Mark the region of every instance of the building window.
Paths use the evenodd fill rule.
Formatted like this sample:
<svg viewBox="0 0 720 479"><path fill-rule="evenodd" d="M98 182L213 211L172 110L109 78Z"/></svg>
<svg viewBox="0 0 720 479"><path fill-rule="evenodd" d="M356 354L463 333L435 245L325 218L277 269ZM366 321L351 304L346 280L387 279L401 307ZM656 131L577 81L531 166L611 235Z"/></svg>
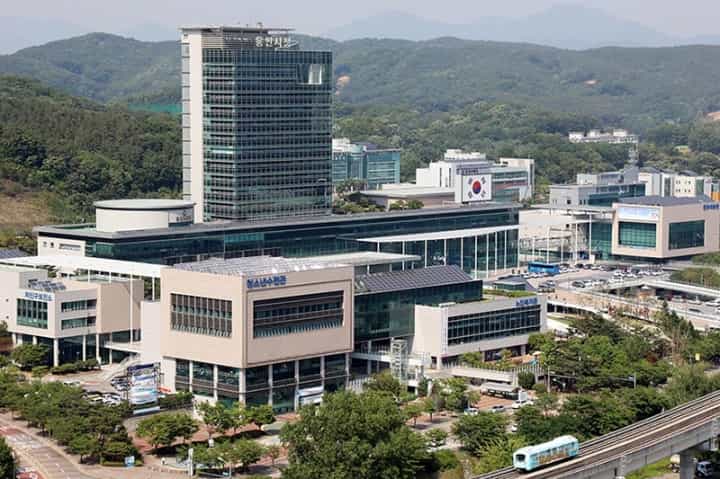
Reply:
<svg viewBox="0 0 720 479"><path fill-rule="evenodd" d="M189 370L190 366L188 360L176 359L175 384L176 390L181 391L189 391Z"/></svg>
<svg viewBox="0 0 720 479"><path fill-rule="evenodd" d="M457 316L448 319L448 342L450 346L477 342L490 339L529 334L540 331L541 316L540 305L524 307Z"/></svg>
<svg viewBox="0 0 720 479"><path fill-rule="evenodd" d="M214 396L214 366L211 364L193 361L192 366L192 387L193 393L209 396Z"/></svg>
<svg viewBox="0 0 720 479"><path fill-rule="evenodd" d="M694 221L675 223L669 224L669 249L683 249L687 248L704 247L705 220Z"/></svg>
<svg viewBox="0 0 720 479"><path fill-rule="evenodd" d="M76 311L80 311L85 310L92 309L96 308L96 299L89 299L87 300L82 300L66 302L61 302L61 312Z"/></svg>
<svg viewBox="0 0 720 479"><path fill-rule="evenodd" d="M652 223L619 222L619 245L632 248L656 248L656 224Z"/></svg>
<svg viewBox="0 0 720 479"><path fill-rule="evenodd" d="M172 330L208 335L230 337L232 332L232 302L227 300L200 297L171 293L171 326Z"/></svg>
<svg viewBox="0 0 720 479"><path fill-rule="evenodd" d="M17 298L17 323L19 326L23 326L46 329L48 328L48 303L44 302Z"/></svg>
<svg viewBox="0 0 720 479"><path fill-rule="evenodd" d="M253 336L257 338L306 332L315 330L342 327L343 323L343 303L344 295L343 291L333 291L333 292L255 301L253 305Z"/></svg>
<svg viewBox="0 0 720 479"><path fill-rule="evenodd" d="M312 85L321 85L323 82L323 64L312 64L309 66L308 79L308 83Z"/></svg>
<svg viewBox="0 0 720 479"><path fill-rule="evenodd" d="M89 316L91 317L81 318L65 319L61 320L61 330L69 329L95 326L96 322L96 316Z"/></svg>

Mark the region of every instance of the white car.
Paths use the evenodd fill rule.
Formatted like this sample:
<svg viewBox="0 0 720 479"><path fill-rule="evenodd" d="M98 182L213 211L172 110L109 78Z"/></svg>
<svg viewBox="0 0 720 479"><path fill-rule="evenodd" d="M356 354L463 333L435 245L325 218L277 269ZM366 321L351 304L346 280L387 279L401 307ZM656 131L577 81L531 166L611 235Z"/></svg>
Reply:
<svg viewBox="0 0 720 479"><path fill-rule="evenodd" d="M517 410L527 405L532 405L533 401L529 399L525 399L527 400L516 400L511 406L513 410Z"/></svg>

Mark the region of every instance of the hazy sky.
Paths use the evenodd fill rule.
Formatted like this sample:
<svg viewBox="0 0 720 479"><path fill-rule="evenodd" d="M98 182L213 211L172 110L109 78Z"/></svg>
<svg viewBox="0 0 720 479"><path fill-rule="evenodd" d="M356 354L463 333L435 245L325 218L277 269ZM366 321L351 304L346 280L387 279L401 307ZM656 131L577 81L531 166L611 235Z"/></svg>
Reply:
<svg viewBox="0 0 720 479"><path fill-rule="evenodd" d="M454 23L466 23L478 18L490 16L525 16L559 3L577 3L605 10L617 17L638 22L666 33L684 36L720 33L720 0L587 0L580 2L573 0L369 0L352 1L332 0L87 0L1 0L0 17L40 17L60 20L93 30L118 32L142 25L154 24L170 27L182 24L205 23L253 23L261 21L270 26L290 26L303 33L319 34L357 19L388 11L403 11L436 20Z"/></svg>

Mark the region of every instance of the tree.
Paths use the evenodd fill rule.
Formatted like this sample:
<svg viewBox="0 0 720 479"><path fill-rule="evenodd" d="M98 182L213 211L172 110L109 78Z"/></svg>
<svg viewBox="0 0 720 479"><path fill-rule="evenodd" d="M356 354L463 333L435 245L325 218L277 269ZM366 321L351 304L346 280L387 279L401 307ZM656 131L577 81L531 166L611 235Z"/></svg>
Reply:
<svg viewBox="0 0 720 479"><path fill-rule="evenodd" d="M475 415L463 415L453 426L453 432L460 441L465 449L478 456L484 447L488 445L492 440L500 438L504 435L507 425L507 420L504 415L485 412L481 412Z"/></svg>
<svg viewBox="0 0 720 479"><path fill-rule="evenodd" d="M235 422L235 415L232 409L220 402L213 404L206 402L202 402L198 407L201 416L208 429L208 440L216 433L224 434L225 432L233 427Z"/></svg>
<svg viewBox="0 0 720 479"><path fill-rule="evenodd" d="M513 453L518 449L527 445L521 436L513 435L504 435L504 436L491 440L484 448L479 462L477 468L474 472L483 473L487 473L511 466L512 462Z"/></svg>
<svg viewBox="0 0 720 479"><path fill-rule="evenodd" d="M438 382L438 391L446 408L460 413L466 406L467 402L466 396L467 387L467 381L463 378L457 378L453 377Z"/></svg>
<svg viewBox="0 0 720 479"><path fill-rule="evenodd" d="M304 406L300 411L300 420L286 424L281 432L281 439L287 445L289 466L282 472L285 479L313 479L324 477L364 479L408 479L415 478L425 462L430 459L424 438L410 430L405 424L406 417L393 399L387 394L370 391L357 394L346 391L339 391L325 397L322 404L315 406Z"/></svg>
<svg viewBox="0 0 720 479"><path fill-rule="evenodd" d="M89 434L83 434L73 438L68 445L71 452L80 456L80 463L83 463L83 458L94 457L101 453L100 445L96 439L96 438Z"/></svg>
<svg viewBox="0 0 720 479"><path fill-rule="evenodd" d="M245 411L247 421L256 425L260 430L263 425L272 424L275 420L274 412L271 405L263 404L247 408Z"/></svg>
<svg viewBox="0 0 720 479"><path fill-rule="evenodd" d="M275 461L279 458L282 453L282 448L278 445L271 445L267 447L266 451L267 455L271 458L272 465L274 468L275 464Z"/></svg>
<svg viewBox="0 0 720 479"><path fill-rule="evenodd" d="M415 209L421 209L424 207L424 203L420 200L416 199L412 199L407 202L406 207L408 209L414 210Z"/></svg>
<svg viewBox="0 0 720 479"><path fill-rule="evenodd" d="M636 412L628 405L618 398L608 393L596 396L582 394L569 397L563 405L561 414L574 418L577 426L576 432L582 438L590 438L606 434L629 424L633 422Z"/></svg>
<svg viewBox="0 0 720 479"><path fill-rule="evenodd" d="M527 371L523 371L518 374L518 382L520 386L524 389L528 390L532 389L535 384L535 375L531 372Z"/></svg>
<svg viewBox="0 0 720 479"><path fill-rule="evenodd" d="M429 446L433 448L437 448L445 444L449 434L445 431L441 429L437 428L436 429L432 429L425 433Z"/></svg>
<svg viewBox="0 0 720 479"><path fill-rule="evenodd" d="M136 432L139 436L148 440L156 451L162 445L168 446L179 437L185 440L189 439L198 429L198 424L188 414L182 413L173 413L152 416L139 422Z"/></svg>
<svg viewBox="0 0 720 479"><path fill-rule="evenodd" d="M48 364L49 357L49 349L46 345L38 344L24 343L19 345L12 351L11 356L12 360L20 366L24 370L30 370L34 367Z"/></svg>
<svg viewBox="0 0 720 479"><path fill-rule="evenodd" d="M439 411L439 401L438 397L433 395L434 396L429 396L424 399L422 404L425 412L429 414L429 418L431 423L433 422L433 414Z"/></svg>
<svg viewBox="0 0 720 479"><path fill-rule="evenodd" d="M413 427L416 427L417 418L420 417L425 410L422 402L411 402L404 406L403 411L407 418L413 420Z"/></svg>
<svg viewBox="0 0 720 479"><path fill-rule="evenodd" d="M679 365L683 363L688 352L688 346L692 341L697 340L698 335L692 323L682 318L674 311L669 310L667 303L664 303L662 310L655 315L655 321L660 329L670 342L671 353L674 364Z"/></svg>
<svg viewBox="0 0 720 479"><path fill-rule="evenodd" d="M7 444L4 438L0 436L0 479L15 479L15 459L11 448Z"/></svg>
<svg viewBox="0 0 720 479"><path fill-rule="evenodd" d="M373 375L368 382L364 384L364 390L369 391L383 392L391 395L395 400L399 402L401 396L407 389L401 384L399 380L392 375L389 371L385 371Z"/></svg>
<svg viewBox="0 0 720 479"><path fill-rule="evenodd" d="M241 471L247 471L248 467L259 460L265 452L265 448L260 444L254 441L247 439L239 439L233 443L231 449L229 450L227 460L234 464L238 465Z"/></svg>

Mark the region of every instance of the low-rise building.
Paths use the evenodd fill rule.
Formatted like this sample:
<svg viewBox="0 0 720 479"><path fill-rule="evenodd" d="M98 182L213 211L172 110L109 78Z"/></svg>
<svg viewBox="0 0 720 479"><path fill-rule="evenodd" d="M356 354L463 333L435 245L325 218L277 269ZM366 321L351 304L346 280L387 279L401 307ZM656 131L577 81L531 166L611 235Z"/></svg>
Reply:
<svg viewBox="0 0 720 479"><path fill-rule="evenodd" d="M128 342L132 334L137 340L141 329L140 304L143 298L144 282L139 279L116 278L85 276L82 280L65 278L49 278L47 270L0 265L0 320L6 322L16 344L29 343L46 345L49 349L50 364L54 366L64 363L94 358L104 364L112 361L112 351L106 346L113 341Z"/></svg>
<svg viewBox="0 0 720 479"><path fill-rule="evenodd" d="M720 251L720 203L714 202L707 197L670 197L651 196L639 198L627 199L613 204L614 212L612 227L612 255L619 256L659 259L667 259Z"/></svg>
<svg viewBox="0 0 720 479"><path fill-rule="evenodd" d="M634 166L623 170L588 174L578 173L575 184L559 184L550 186L549 202L551 206L561 207L566 206L610 206L613 202L623 198L645 196L645 185L638 180L639 170Z"/></svg>
<svg viewBox="0 0 720 479"><path fill-rule="evenodd" d="M401 149L383 148L371 143L352 143L346 138L333 139L332 176L333 185L346 180L355 179L366 181L369 189L377 189L383 184L395 184L400 182L400 171Z"/></svg>
<svg viewBox="0 0 720 479"><path fill-rule="evenodd" d="M645 195L650 196L677 197L686 197L707 196L716 201L720 200L720 183L712 177L703 175L699 175L691 171L673 172L675 171L664 171L651 167L642 168L639 174L639 181L645 185Z"/></svg>
<svg viewBox="0 0 720 479"><path fill-rule="evenodd" d="M353 266L303 259L256 257L224 260L212 260L182 264L163 269L161 275L162 290L160 310L160 344L164 386L170 390L185 390L219 400L240 401L249 404L270 404L279 412L293 410L301 390L320 387L332 391L347 384L349 356L353 349Z"/></svg>

